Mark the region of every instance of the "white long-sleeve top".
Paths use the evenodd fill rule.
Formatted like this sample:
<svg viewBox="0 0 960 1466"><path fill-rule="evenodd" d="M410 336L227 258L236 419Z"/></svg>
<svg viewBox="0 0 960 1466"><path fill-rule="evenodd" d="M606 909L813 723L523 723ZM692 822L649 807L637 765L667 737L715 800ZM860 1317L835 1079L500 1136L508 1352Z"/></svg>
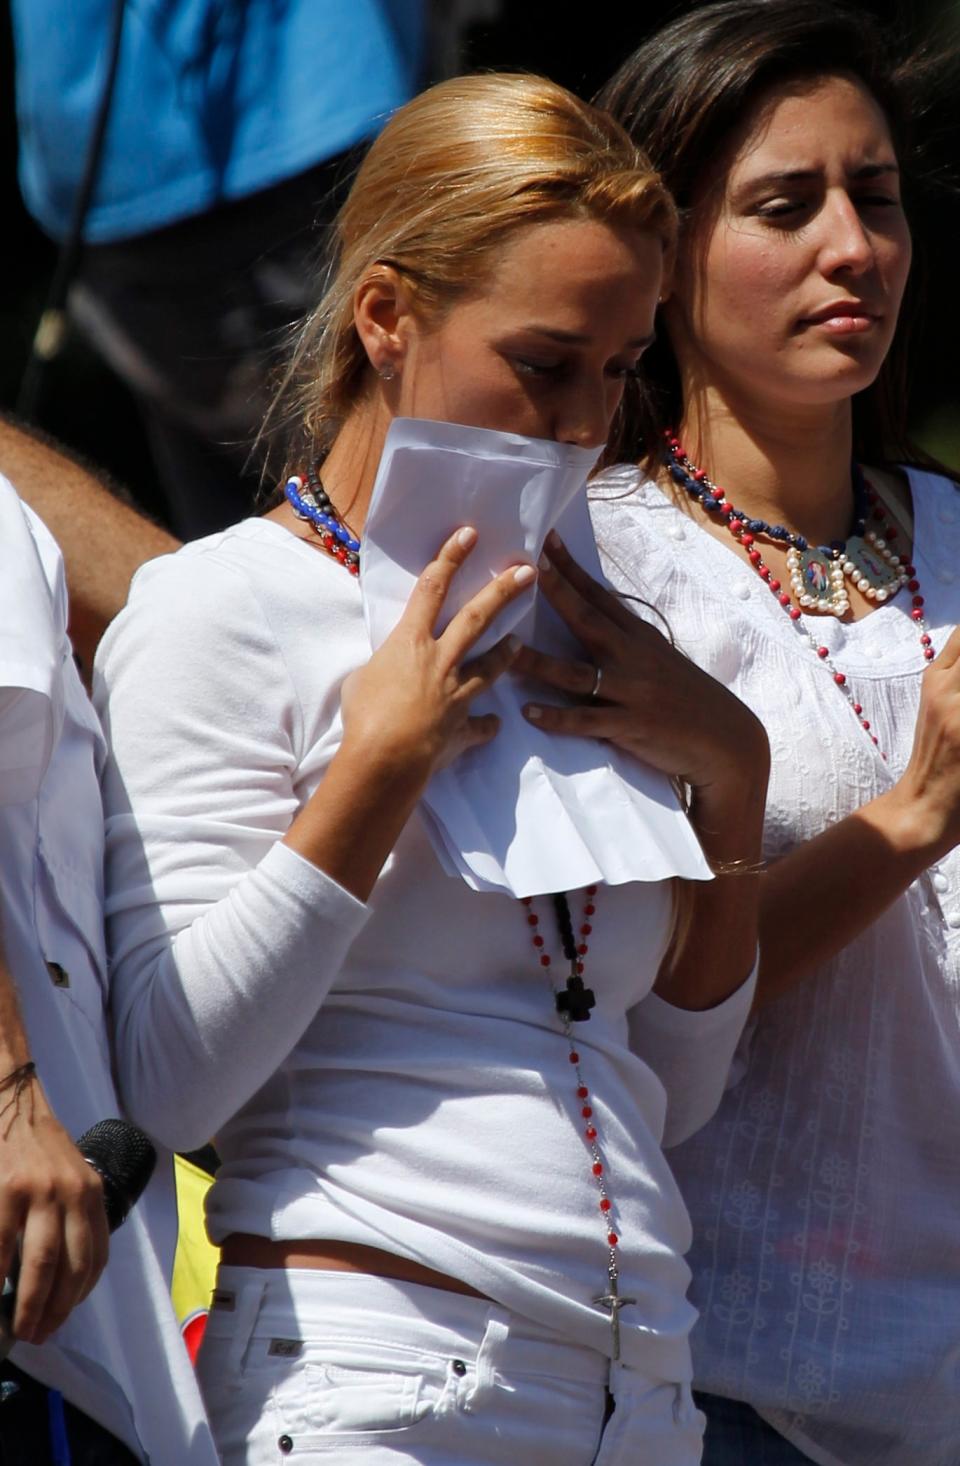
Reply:
<svg viewBox="0 0 960 1466"><path fill-rule="evenodd" d="M696 1381L704 1390L746 1400L820 1466L955 1466L960 1460L960 1397L957 1344L960 1325L960 857L956 850L915 882L863 935L762 1011L741 1056L746 1074L725 1096L713 1121L670 1156L694 1222L692 1298L702 1312L692 1338ZM633 470L616 470L594 482L592 510L606 572L619 587L657 606L682 650L749 704L768 729L772 758L765 838L767 857L779 857L890 788L910 758L924 661L907 591L852 625L824 615L806 618L859 701L890 761L882 761L826 668L753 570ZM928 630L939 652L960 617L960 494L951 481L911 470L917 567Z"/></svg>
<svg viewBox="0 0 960 1466"><path fill-rule="evenodd" d="M224 1162L211 1193L208 1225L215 1240L238 1230L272 1237L345 1239L387 1249L463 1279L502 1305L609 1353L610 1321L591 1300L606 1290L606 1235L566 1043L521 904L501 894L478 894L442 871L415 813L365 907L279 840L320 780L341 737L339 690L344 676L370 656L357 584L341 567L270 520L251 520L148 565L136 579L129 606L108 631L97 662L98 699L114 752L107 775L108 899L118 1071L127 1106L144 1127L181 1148L215 1136ZM714 1110L751 1001L752 979L712 1011L682 1012L650 992L670 928L670 891L658 883L599 891L586 973L598 1006L575 1033L605 1160L621 1247L621 1293L639 1300L622 1311L624 1360L661 1379L688 1376L688 1218L660 1146L688 1135ZM550 904L543 902L541 927L558 956ZM570 893L575 920L583 897Z"/></svg>

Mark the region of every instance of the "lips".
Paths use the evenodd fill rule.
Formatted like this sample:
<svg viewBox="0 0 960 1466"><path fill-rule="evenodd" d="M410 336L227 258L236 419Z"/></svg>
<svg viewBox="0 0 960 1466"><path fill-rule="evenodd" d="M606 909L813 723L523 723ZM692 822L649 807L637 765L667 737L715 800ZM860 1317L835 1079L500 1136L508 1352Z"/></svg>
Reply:
<svg viewBox="0 0 960 1466"><path fill-rule="evenodd" d="M800 326L817 325L825 325L842 330L866 329L880 319L880 313L864 302L859 300L844 299L830 303L801 319Z"/></svg>

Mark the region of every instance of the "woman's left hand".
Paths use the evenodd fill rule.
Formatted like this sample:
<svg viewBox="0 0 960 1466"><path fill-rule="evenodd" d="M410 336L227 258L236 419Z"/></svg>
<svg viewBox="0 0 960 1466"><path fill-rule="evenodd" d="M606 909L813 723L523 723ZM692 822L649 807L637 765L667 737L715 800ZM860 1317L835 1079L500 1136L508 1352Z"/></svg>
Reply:
<svg viewBox="0 0 960 1466"><path fill-rule="evenodd" d="M674 648L661 633L638 617L625 604L577 565L555 533L550 533L540 567L540 589L588 654L584 660L561 660L525 646L518 654L511 670L584 700L573 707L530 702L524 709L527 718L544 731L596 737L608 741L701 793L732 778L766 776L767 738L759 721L737 697Z"/></svg>

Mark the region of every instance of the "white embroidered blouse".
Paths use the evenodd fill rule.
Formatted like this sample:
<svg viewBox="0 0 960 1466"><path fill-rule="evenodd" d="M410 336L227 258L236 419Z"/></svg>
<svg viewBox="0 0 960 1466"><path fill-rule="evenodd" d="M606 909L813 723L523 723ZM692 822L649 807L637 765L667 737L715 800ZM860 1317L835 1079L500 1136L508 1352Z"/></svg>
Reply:
<svg viewBox="0 0 960 1466"><path fill-rule="evenodd" d="M692 1298L702 1314L693 1336L696 1383L707 1391L747 1400L813 1461L835 1466L954 1466L960 1457L960 860L955 851L924 875L864 934L791 992L765 1009L740 1048L742 1080L730 1088L714 1120L670 1156L694 1222ZM615 584L659 608L682 649L751 706L767 727L773 753L765 852L774 859L887 789L909 759L924 662L905 592L856 624L816 617L817 633L860 700L890 761L884 765L828 671L755 573L633 469L620 468L594 481L592 511L607 574ZM929 633L938 652L960 617L960 491L943 477L910 471L916 522L915 556Z"/></svg>

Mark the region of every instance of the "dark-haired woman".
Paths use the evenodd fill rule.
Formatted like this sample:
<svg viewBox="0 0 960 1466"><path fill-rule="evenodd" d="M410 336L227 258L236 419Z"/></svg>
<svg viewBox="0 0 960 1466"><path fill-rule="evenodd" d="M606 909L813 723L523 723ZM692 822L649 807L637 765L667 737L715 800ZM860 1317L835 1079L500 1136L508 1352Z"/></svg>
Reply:
<svg viewBox="0 0 960 1466"><path fill-rule="evenodd" d="M910 67L894 72L885 40L867 15L818 0L727 0L686 13L638 50L600 97L654 158L687 220L673 291L661 312L663 341L630 418L647 451L640 469L615 469L595 487L595 521L613 579L660 609L683 650L750 704L766 725L772 748L756 1023L741 1053L743 1074L711 1123L672 1157L694 1220L695 1371L707 1416L707 1466L753 1466L810 1461L836 1466L954 1466L960 1459L957 1111L960 1105L960 641L960 495L951 479L912 462L890 413L900 361L899 328L912 244L902 194L911 184Z"/></svg>

